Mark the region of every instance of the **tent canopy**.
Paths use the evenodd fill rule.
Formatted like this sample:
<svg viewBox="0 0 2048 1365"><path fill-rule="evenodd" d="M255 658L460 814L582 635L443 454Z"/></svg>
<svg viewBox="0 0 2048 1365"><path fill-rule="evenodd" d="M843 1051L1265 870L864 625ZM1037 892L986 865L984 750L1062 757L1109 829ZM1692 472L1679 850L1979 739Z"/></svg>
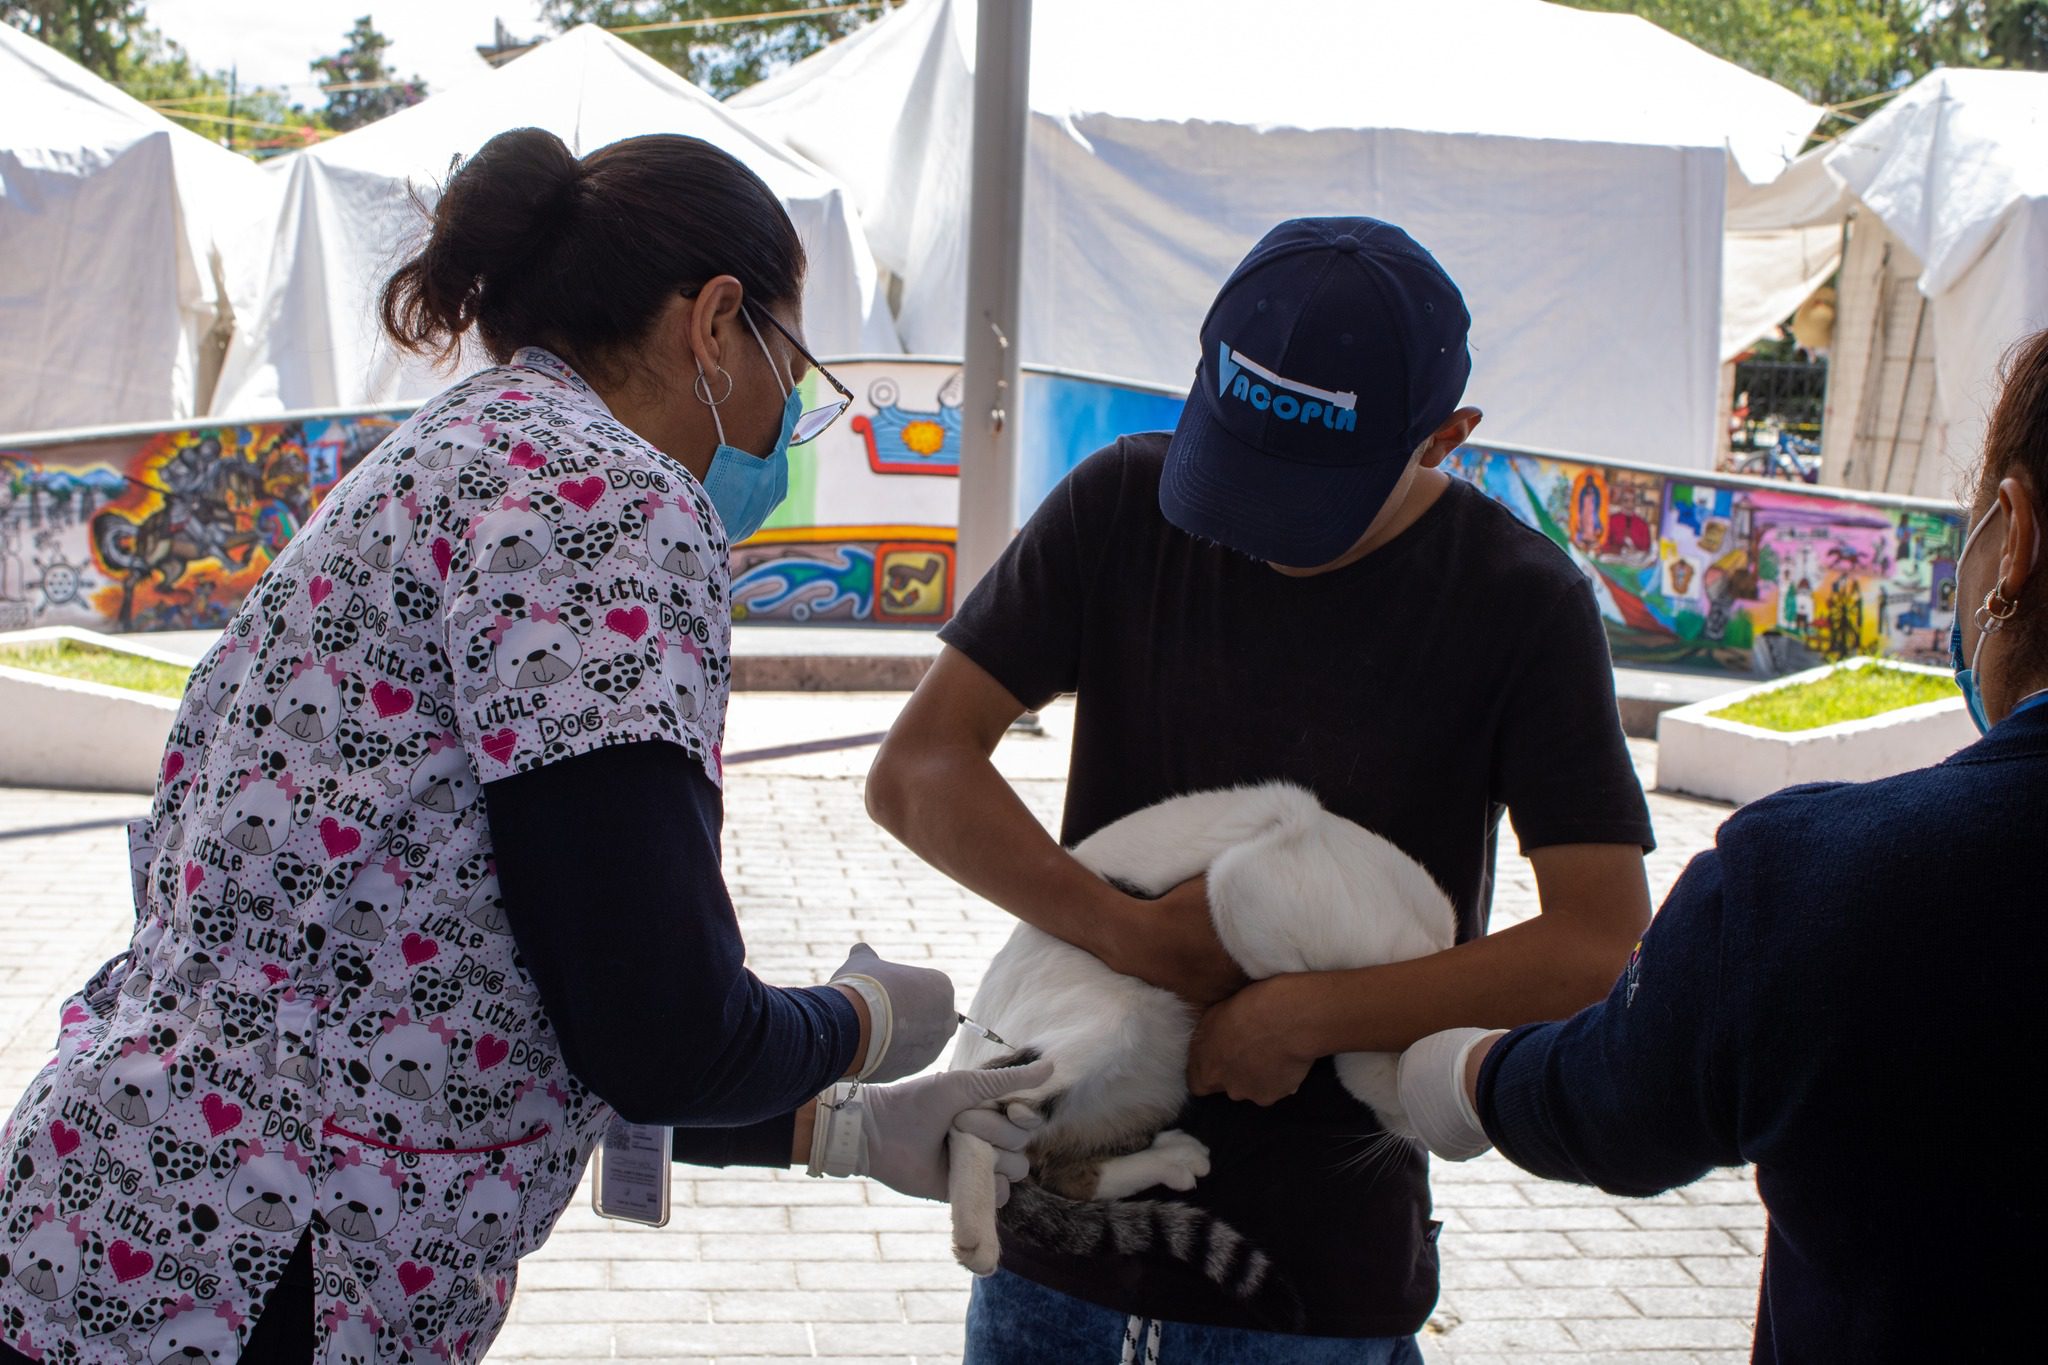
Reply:
<svg viewBox="0 0 2048 1365"><path fill-rule="evenodd" d="M228 268L219 245L250 212L263 178L252 163L175 124L52 49L8 25L0 24L0 433L179 419L201 412L210 378L209 333L227 320Z"/></svg>
<svg viewBox="0 0 2048 1365"><path fill-rule="evenodd" d="M1299 214L1366 214L1400 222L1446 265L1472 306L1475 370L1469 393L1497 438L1604 455L1704 466L1713 454L1727 185L1770 180L1797 154L1821 110L1632 16L1591 13L1525 0L1272 0L1250 8L1220 0L1040 0L1034 9L1022 337L1024 360L1181 385L1193 374L1198 326L1215 289L1246 249L1275 221ZM976 7L972 0L914 0L896 13L734 99L853 188L880 264L903 279L898 325L912 351L961 350L969 110Z"/></svg>
<svg viewBox="0 0 2048 1365"><path fill-rule="evenodd" d="M1917 286L1930 305L1938 408L1947 429L1942 444L1953 459L1974 459L1998 387L2000 361L2015 341L2048 325L2048 73L1942 69L1924 77L1824 153L1826 169L1851 197L1882 221L1923 264Z"/></svg>
<svg viewBox="0 0 2048 1365"><path fill-rule="evenodd" d="M253 415L287 409L396 403L427 397L449 383L449 374L394 350L378 333L375 300L385 278L421 240L426 226L410 200L416 187L431 203L455 156L468 156L499 132L529 125L554 131L578 156L625 137L658 132L697 136L736 156L761 177L789 211L810 257L803 314L808 340L817 352L901 351L865 240L838 183L667 69L595 26L583 25L499 68L375 123L294 155L283 192L267 280L226 361L213 411L226 415Z"/></svg>

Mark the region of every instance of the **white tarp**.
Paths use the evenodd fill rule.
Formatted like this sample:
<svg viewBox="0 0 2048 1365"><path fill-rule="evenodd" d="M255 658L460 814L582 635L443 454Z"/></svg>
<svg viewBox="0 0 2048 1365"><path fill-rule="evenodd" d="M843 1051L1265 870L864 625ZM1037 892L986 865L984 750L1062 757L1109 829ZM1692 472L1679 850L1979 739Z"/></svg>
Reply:
<svg viewBox="0 0 2048 1365"><path fill-rule="evenodd" d="M1021 349L1023 360L1182 385L1195 369L1198 326L1217 284L1272 223L1299 214L1368 214L1400 223L1436 254L1463 287L1474 316L1471 400L1487 410L1486 433L1501 440L1690 466L1711 464L1716 442L1725 186L1774 178L1797 154L1821 110L1636 18L1518 0L1267 0L1251 7L1226 0L1039 0L1034 10ZM853 188L880 264L902 278L898 326L912 352L961 351L968 140L976 5L970 0L916 1L735 99Z"/></svg>
<svg viewBox="0 0 2048 1365"><path fill-rule="evenodd" d="M375 300L385 278L423 238L425 224L409 198L415 187L431 202L455 155L469 155L502 130L534 125L555 132L579 155L629 136L655 132L695 135L731 153L757 173L787 208L810 257L803 316L808 341L816 353L900 352L873 261L841 185L670 71L601 29L586 24L499 68L397 114L292 156L266 279L253 315L244 319L225 364L213 411L222 415L254 416L283 409L399 403L431 396L451 380L424 361L397 353L379 334ZM471 352L457 369L474 364L479 353Z"/></svg>
<svg viewBox="0 0 2048 1365"><path fill-rule="evenodd" d="M264 179L252 162L184 129L17 29L0 23L0 433L186 418L202 410L208 336L223 319L231 285L220 246L251 213Z"/></svg>
<svg viewBox="0 0 2048 1365"><path fill-rule="evenodd" d="M1753 186L1731 176L1726 217L1721 359L1732 360L1774 329L1834 274L1842 259L1842 222L1847 202L1839 182L1826 171L1824 147L1803 155L1771 183Z"/></svg>
<svg viewBox="0 0 2048 1365"><path fill-rule="evenodd" d="M1942 69L1923 78L1826 152L1826 169L1924 264L1917 284L1930 305L1938 408L1947 430L1933 446L1953 460L1974 459L1997 388L2000 360L2015 341L2048 325L2048 73Z"/></svg>

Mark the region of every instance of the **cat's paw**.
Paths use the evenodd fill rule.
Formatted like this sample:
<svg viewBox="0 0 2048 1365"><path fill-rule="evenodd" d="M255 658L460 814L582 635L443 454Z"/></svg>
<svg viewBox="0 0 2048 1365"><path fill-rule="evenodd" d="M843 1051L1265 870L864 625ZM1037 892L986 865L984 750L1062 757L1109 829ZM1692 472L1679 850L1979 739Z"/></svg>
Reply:
<svg viewBox="0 0 2048 1365"><path fill-rule="evenodd" d="M1000 1242L994 1239L965 1246L956 1234L952 1250L957 1262L980 1278L995 1274L1000 1256Z"/></svg>
<svg viewBox="0 0 2048 1365"><path fill-rule="evenodd" d="M1157 1183L1182 1192L1192 1190L1197 1182L1211 1172L1210 1150L1200 1140L1181 1130L1166 1130L1159 1133L1146 1154L1152 1159L1160 1175Z"/></svg>

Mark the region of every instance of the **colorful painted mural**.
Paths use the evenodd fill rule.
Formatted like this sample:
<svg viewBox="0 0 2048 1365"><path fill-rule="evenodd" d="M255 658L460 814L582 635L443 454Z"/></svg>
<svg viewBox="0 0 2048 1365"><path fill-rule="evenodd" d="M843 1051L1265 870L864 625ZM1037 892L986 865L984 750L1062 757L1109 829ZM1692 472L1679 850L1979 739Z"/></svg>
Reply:
<svg viewBox="0 0 2048 1365"><path fill-rule="evenodd" d="M1595 586L1618 662L1771 674L1859 652L1937 661L1945 658L1961 520L1946 506L1472 446L1456 452L1445 467L1487 492L1570 554ZM0 629L51 623L138 630L218 625L313 506L405 414L376 412L164 430L111 432L0 452ZM848 418L791 455L790 496L759 534L733 551L733 613L740 622L932 627L951 616L957 589L954 555L962 419L958 363L899 357L832 364L856 399ZM1017 506L1020 522L1075 464L1122 433L1172 427L1183 395L1059 371L1025 370ZM818 376L807 378L807 401L821 401L829 390Z"/></svg>
<svg viewBox="0 0 2048 1365"><path fill-rule="evenodd" d="M1935 504L1853 499L1750 480L1697 478L1672 472L1579 462L1500 449L1468 447L1455 452L1445 467L1474 483L1566 550L1587 574L1601 603L1615 657L1621 662L1774 674L1825 660L1878 653L1937 663L1947 659L1947 632L1953 616L1954 562L1962 534L1960 513Z"/></svg>
<svg viewBox="0 0 2048 1365"><path fill-rule="evenodd" d="M395 423L389 414L357 414L268 424L230 424L100 435L27 448L0 449L0 630L59 623L114 630L202 629L221 625L330 485Z"/></svg>

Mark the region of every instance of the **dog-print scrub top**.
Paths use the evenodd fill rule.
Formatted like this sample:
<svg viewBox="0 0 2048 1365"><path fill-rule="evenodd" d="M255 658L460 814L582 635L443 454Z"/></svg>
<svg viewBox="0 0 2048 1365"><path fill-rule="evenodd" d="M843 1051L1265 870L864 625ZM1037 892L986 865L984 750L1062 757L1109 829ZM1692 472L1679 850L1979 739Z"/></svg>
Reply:
<svg viewBox="0 0 2048 1365"><path fill-rule="evenodd" d="M42 1362L232 1362L287 1257L311 1233L318 1361L449 1364L479 1359L501 1325L519 1257L539 1245L568 1201L609 1111L570 1076L501 913L480 784L611 744L662 740L682 747L718 781L730 638L725 532L696 480L615 420L592 389L551 353L530 348L432 399L340 482L277 560L193 675L173 728L151 813L130 828L137 918L132 945L62 1006L55 1057L31 1084L0 1138L0 1341Z"/></svg>

